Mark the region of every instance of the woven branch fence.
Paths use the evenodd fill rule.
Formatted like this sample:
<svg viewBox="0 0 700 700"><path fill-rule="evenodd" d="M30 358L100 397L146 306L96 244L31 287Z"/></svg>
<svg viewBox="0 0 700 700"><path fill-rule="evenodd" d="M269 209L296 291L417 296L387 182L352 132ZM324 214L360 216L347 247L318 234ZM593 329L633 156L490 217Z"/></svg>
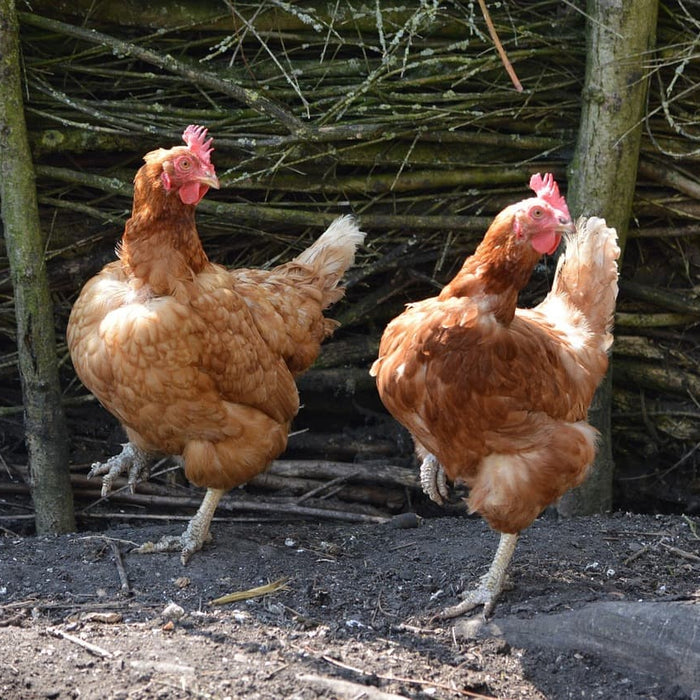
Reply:
<svg viewBox="0 0 700 700"><path fill-rule="evenodd" d="M411 465L410 443L383 411L367 372L384 325L406 302L432 294L457 270L501 207L524 197L531 172L553 171L566 192L567 169L576 139L585 62L585 3L578 0L511 0L489 4L497 32L524 90L516 91L489 35L478 3L444 0L345 3L222 0L65 2L34 1L20 15L28 119L55 308L60 360L76 472L113 449L122 438L115 423L88 395L73 374L63 337L69 309L83 283L112 257L130 208L132 178L147 150L177 144L187 123L205 124L215 139L214 160L223 185L198 207L198 225L204 245L213 260L232 266L271 266L300 252L338 214L353 212L369 238L348 278L348 295L333 311L342 326L300 385L303 405L286 458ZM634 208L626 250L616 324L613 419L617 505L638 510L690 510L700 507L700 297L700 2L663 0L660 11L656 52L645 61L651 82ZM2 453L10 469L24 461L12 291L5 249L0 249L0 362ZM336 475L331 468L314 474L272 474L267 486L301 492ZM547 260L537 268L522 304L536 303L548 289L554 266ZM400 477L385 498L364 494L373 508L400 509L408 485Z"/></svg>

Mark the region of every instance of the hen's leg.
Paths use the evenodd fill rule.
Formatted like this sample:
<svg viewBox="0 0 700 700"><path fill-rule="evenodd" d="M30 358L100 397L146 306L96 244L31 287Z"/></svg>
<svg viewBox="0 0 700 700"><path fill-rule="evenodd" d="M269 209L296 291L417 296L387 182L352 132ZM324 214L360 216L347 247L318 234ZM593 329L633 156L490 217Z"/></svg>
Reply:
<svg viewBox="0 0 700 700"><path fill-rule="evenodd" d="M422 491L432 499L436 504L443 505L449 496L449 491L447 487L446 476L442 466L434 455L427 453L423 459L420 469L420 480Z"/></svg>
<svg viewBox="0 0 700 700"><path fill-rule="evenodd" d="M505 576L516 546L518 534L501 533L499 544L493 560L488 572L483 576L477 588L467 592L462 602L454 606L448 607L436 616L441 619L446 619L456 617L465 613L480 605L484 606L483 614L486 618L494 608L496 601L504 586Z"/></svg>
<svg viewBox="0 0 700 700"><path fill-rule="evenodd" d="M151 542L145 543L133 551L137 553L148 553L180 550L182 565L186 564L193 553L200 550L204 544L210 539L209 527L217 506L225 491L209 488L197 512L191 519L185 532L179 536L165 536L155 543Z"/></svg>
<svg viewBox="0 0 700 700"><path fill-rule="evenodd" d="M128 473L127 481L133 493L136 482L148 479L150 464L155 456L139 448L134 443L129 442L124 444L121 453L110 458L104 463L97 462L92 464L87 478L103 474L101 495L104 499L111 491L114 480L123 474Z"/></svg>

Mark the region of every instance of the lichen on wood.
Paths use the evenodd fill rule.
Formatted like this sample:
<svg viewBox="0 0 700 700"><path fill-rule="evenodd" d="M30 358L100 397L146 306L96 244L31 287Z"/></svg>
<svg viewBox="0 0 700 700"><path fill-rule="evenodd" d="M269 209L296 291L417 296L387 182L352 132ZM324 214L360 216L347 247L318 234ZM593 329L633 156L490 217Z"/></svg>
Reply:
<svg viewBox="0 0 700 700"><path fill-rule="evenodd" d="M655 48L658 0L627 0L613 4L600 0L588 0L587 5L587 63L582 98L582 111L576 150L569 168L570 176L569 205L574 216L600 216L617 230L622 262L628 225L632 211L636 185L643 119L647 103L649 75L645 67L646 58ZM563 514L586 514L609 511L613 504L613 485L614 463L611 426L611 409L613 365L597 391L589 412L589 419L600 434L595 462L585 483L562 497L558 511Z"/></svg>
<svg viewBox="0 0 700 700"><path fill-rule="evenodd" d="M53 313L44 258L45 239L40 227L32 164L25 127L20 74L19 33L14 0L0 0L0 197L2 201L3 232L12 276L16 314L18 359L23 394L25 435L29 457L29 481L35 508L36 530L42 534L54 534L72 531L75 527L68 467L67 435L58 376Z"/></svg>

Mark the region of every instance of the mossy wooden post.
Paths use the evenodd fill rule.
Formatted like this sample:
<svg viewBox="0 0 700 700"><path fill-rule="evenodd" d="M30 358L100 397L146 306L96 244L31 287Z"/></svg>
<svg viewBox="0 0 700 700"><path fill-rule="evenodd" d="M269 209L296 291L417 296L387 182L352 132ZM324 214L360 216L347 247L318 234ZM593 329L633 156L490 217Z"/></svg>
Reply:
<svg viewBox="0 0 700 700"><path fill-rule="evenodd" d="M36 530L41 534L68 532L75 529L75 523L68 467L67 433L61 403L52 305L44 261L44 242L40 228L33 169L25 125L21 85L18 25L14 0L0 0L0 196L4 234L12 275L17 323L17 342L25 412L25 431L29 457L30 483L35 509Z"/></svg>
<svg viewBox="0 0 700 700"><path fill-rule="evenodd" d="M632 205L637 173L640 140L645 110L651 57L655 42L658 7L658 0L622 0L616 3L605 0L589 0L587 4L587 65L582 100L582 112L577 145L570 172L567 200L573 217L594 215L604 217L608 224L616 228L620 237L620 246L623 251ZM565 515L605 512L612 507L612 491L613 463L610 424L610 414L612 381L610 370L594 399L590 414L591 423L602 433L595 465L589 478L581 487L566 495L559 504L559 512Z"/></svg>

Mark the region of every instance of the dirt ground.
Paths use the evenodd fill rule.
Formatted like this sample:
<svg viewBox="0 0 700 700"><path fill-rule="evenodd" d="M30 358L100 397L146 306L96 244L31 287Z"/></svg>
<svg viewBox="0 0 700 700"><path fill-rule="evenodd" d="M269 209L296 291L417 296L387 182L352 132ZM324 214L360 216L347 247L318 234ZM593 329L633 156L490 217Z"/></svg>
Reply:
<svg viewBox="0 0 700 700"><path fill-rule="evenodd" d="M498 539L481 520L463 517L413 519L404 515L385 524L213 522L214 541L183 567L175 553L142 555L128 552L135 543L181 531L183 523L110 525L104 530L50 538L5 536L0 539L0 697L6 700L45 698L229 698L310 700L316 698L368 700L479 698L565 699L699 698L700 690L656 663L628 663L612 649L595 651L583 628L572 645L522 647L510 643L492 624L485 633L471 634L462 621L432 623L430 614L456 601L459 591L485 573ZM649 606L666 600L698 613L700 602L700 520L674 516L613 515L560 521L546 513L521 537L511 570L513 587L502 595L491 622L513 620L535 631L545 620L601 602L643 601ZM278 592L222 605L210 604L218 596L282 580L287 580ZM700 656L700 637L688 638L688 664Z"/></svg>

